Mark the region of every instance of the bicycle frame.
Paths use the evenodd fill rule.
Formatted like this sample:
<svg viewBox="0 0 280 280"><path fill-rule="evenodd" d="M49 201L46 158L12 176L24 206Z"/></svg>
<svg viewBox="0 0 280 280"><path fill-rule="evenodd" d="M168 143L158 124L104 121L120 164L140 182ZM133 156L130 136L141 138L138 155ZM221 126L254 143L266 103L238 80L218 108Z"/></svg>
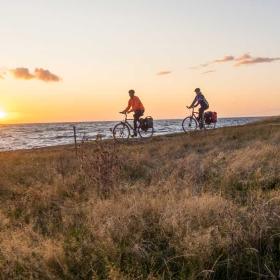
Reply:
<svg viewBox="0 0 280 280"><path fill-rule="evenodd" d="M124 123L130 128L129 135L130 133L130 136L134 134L131 134L131 131L134 131L134 127L128 122L130 121L134 121L134 119L130 119L128 118L128 114L127 113L123 114L125 115L125 117L124 121L121 122ZM138 129L138 126L137 127Z"/></svg>
<svg viewBox="0 0 280 280"><path fill-rule="evenodd" d="M193 117L197 122L198 123L202 122L202 125L204 129L206 128L205 125L205 112L203 112L202 117L202 118L200 121L198 117L199 116L199 112L195 111L194 112L195 108L194 107L190 108L192 109L192 113L191 113L190 117Z"/></svg>
<svg viewBox="0 0 280 280"><path fill-rule="evenodd" d="M195 118L198 122L199 121L198 118L199 112L195 111L194 112L194 107L192 107L192 112L190 116Z"/></svg>

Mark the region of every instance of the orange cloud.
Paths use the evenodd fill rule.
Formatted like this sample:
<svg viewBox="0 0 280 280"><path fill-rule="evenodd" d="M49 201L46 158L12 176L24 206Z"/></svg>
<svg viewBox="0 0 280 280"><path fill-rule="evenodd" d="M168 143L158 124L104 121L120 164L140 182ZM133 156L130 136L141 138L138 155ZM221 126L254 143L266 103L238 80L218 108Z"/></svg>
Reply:
<svg viewBox="0 0 280 280"><path fill-rule="evenodd" d="M35 77L39 80L46 82L59 82L61 79L56 75L52 73L48 70L44 70L43 68L36 68L35 71Z"/></svg>
<svg viewBox="0 0 280 280"><path fill-rule="evenodd" d="M34 74L30 72L28 68L21 67L19 68L11 69L10 71L14 77L14 78L18 79L27 80L35 79L40 80L46 82L57 82L61 81L61 78L58 76L52 73L48 70L46 70L42 68L36 68L34 72Z"/></svg>
<svg viewBox="0 0 280 280"><path fill-rule="evenodd" d="M172 73L172 71L161 71L156 74L158 75L167 75Z"/></svg>
<svg viewBox="0 0 280 280"><path fill-rule="evenodd" d="M47 82L58 82L62 79L56 75L52 73L48 70L47 70L40 68L36 68L34 74L37 79L40 80Z"/></svg>
<svg viewBox="0 0 280 280"><path fill-rule="evenodd" d="M13 74L14 78L18 79L29 80L34 79L34 75L33 75L30 73L28 68L21 67L19 68L12 69L9 71Z"/></svg>
<svg viewBox="0 0 280 280"><path fill-rule="evenodd" d="M239 57L235 58L235 61L241 61L246 59L250 59L251 57L252 56L248 53L246 53L244 54Z"/></svg>

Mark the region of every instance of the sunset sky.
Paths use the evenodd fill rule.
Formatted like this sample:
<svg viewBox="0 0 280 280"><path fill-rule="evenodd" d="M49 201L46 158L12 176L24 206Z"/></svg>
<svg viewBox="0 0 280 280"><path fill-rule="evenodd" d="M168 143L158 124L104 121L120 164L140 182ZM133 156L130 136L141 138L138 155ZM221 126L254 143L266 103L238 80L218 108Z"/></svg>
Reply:
<svg viewBox="0 0 280 280"><path fill-rule="evenodd" d="M155 118L182 118L186 112L185 106L190 104L194 97L193 89L200 87L210 104L210 109L217 111L220 116L247 116L280 115L280 0L134 0L13 0L0 2L0 49L1 53L0 68L0 123L113 120L121 118L118 112L126 107L128 99L128 90L133 88L144 104L147 115L151 115Z"/></svg>

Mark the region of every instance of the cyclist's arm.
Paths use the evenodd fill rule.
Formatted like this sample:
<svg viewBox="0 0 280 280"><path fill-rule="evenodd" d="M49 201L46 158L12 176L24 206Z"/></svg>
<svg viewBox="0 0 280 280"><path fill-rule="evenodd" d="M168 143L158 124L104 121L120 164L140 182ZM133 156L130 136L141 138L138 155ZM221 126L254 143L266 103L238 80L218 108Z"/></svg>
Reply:
<svg viewBox="0 0 280 280"><path fill-rule="evenodd" d="M192 103L189 107L190 108L197 107L198 105L197 98L194 98L193 102Z"/></svg>
<svg viewBox="0 0 280 280"><path fill-rule="evenodd" d="M122 113L130 113L129 109L131 108L131 102L129 99L128 106L127 105L126 109L123 110Z"/></svg>

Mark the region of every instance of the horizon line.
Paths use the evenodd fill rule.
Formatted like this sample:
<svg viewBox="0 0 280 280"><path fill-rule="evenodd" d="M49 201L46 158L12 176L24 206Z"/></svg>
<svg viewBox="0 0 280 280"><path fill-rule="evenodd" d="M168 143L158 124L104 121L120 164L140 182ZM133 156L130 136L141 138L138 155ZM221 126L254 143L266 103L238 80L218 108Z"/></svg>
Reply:
<svg viewBox="0 0 280 280"><path fill-rule="evenodd" d="M0 121L0 128L1 126L18 125L38 125L57 124L68 124L87 123L107 122L118 122L122 120L84 120L82 121L64 121L44 122L33 122L13 123L1 123ZM246 118L264 118L279 117L280 115L266 115L258 116L260 115L256 116L222 116L217 118L220 119L227 119ZM182 116L177 118L167 118L153 119L156 121L181 120L183 120Z"/></svg>

